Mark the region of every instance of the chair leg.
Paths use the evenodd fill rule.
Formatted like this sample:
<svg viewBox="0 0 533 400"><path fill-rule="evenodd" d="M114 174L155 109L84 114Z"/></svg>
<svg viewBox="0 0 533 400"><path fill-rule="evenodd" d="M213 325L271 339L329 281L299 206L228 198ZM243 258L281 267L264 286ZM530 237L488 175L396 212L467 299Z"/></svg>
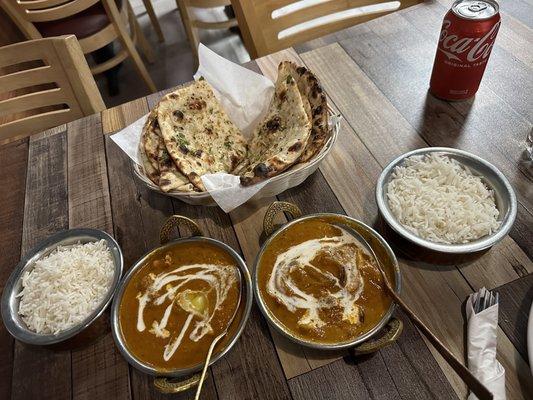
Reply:
<svg viewBox="0 0 533 400"><path fill-rule="evenodd" d="M121 42L122 42L126 49L126 50L132 59L136 68L138 72L141 76L147 86L152 93L158 91L148 72L133 43L130 38L126 36Z"/></svg>
<svg viewBox="0 0 533 400"><path fill-rule="evenodd" d="M104 1L103 3L106 10L111 17L114 26L115 26L120 42L131 58L139 74L145 82L151 92L155 92L157 89L150 76L133 42L128 33L119 13L115 3L112 1ZM128 2L128 6L131 8Z"/></svg>
<svg viewBox="0 0 533 400"><path fill-rule="evenodd" d="M189 12L185 1L181 0L176 0L176 3L179 10L183 25L185 29L192 51L196 58L198 57L198 50L199 40L197 32L197 28L193 27Z"/></svg>
<svg viewBox="0 0 533 400"><path fill-rule="evenodd" d="M155 61L154 55L152 49L143 33L141 28L130 4L128 2L128 11L129 21L134 31L138 41L138 43L147 60L152 65Z"/></svg>
<svg viewBox="0 0 533 400"><path fill-rule="evenodd" d="M104 72L105 77L107 82L107 88L109 96L114 96L119 94L119 85L118 72L122 65L122 63ZM91 54L96 63L100 64L114 57L115 53L113 43L111 43L97 50Z"/></svg>
<svg viewBox="0 0 533 400"><path fill-rule="evenodd" d="M165 40L161 27L152 5L151 0L143 0L143 2L150 20L153 27L158 37L159 41L160 42L164 42Z"/></svg>

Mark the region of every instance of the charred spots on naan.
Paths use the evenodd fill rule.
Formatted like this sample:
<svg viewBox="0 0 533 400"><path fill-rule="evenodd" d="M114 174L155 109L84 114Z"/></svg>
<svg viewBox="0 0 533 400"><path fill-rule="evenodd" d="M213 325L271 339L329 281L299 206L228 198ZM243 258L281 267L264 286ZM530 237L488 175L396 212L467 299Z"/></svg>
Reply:
<svg viewBox="0 0 533 400"><path fill-rule="evenodd" d="M259 163L254 167L253 171L255 176L260 177L267 177L269 172L270 172L270 168L264 163Z"/></svg>
<svg viewBox="0 0 533 400"><path fill-rule="evenodd" d="M276 132L276 131L280 130L281 124L281 120L280 116L276 115L266 122L265 126L268 133Z"/></svg>
<svg viewBox="0 0 533 400"><path fill-rule="evenodd" d="M188 106L188 107L190 110L194 110L201 111L203 108L207 107L207 103L203 100L201 99L197 99L193 98L189 101Z"/></svg>
<svg viewBox="0 0 533 400"><path fill-rule="evenodd" d="M316 78L316 77L313 76L309 78L310 84L312 87L311 94L312 98L316 99L323 95L323 90L321 86L318 82Z"/></svg>
<svg viewBox="0 0 533 400"><path fill-rule="evenodd" d="M189 150L187 146L183 144L182 143L179 147L180 152L185 155L189 153Z"/></svg>
<svg viewBox="0 0 533 400"><path fill-rule="evenodd" d="M203 152L200 148L198 151L197 149L194 153L194 156L198 158L200 158L202 156Z"/></svg>
<svg viewBox="0 0 533 400"><path fill-rule="evenodd" d="M307 68L303 67L304 66L300 66L296 68L296 72L301 76L305 74L307 72Z"/></svg>
<svg viewBox="0 0 533 400"><path fill-rule="evenodd" d="M196 172L190 172L188 175L190 180L194 183L195 181L199 180L200 177L199 176Z"/></svg>
<svg viewBox="0 0 533 400"><path fill-rule="evenodd" d="M160 152L159 159L159 161L160 165L165 166L171 165L172 161L168 152L166 151L162 151L164 152Z"/></svg>
<svg viewBox="0 0 533 400"><path fill-rule="evenodd" d="M241 158L237 157L237 156L233 154L231 155L230 156L231 166L231 170L234 170L239 164L241 160Z"/></svg>
<svg viewBox="0 0 533 400"><path fill-rule="evenodd" d="M320 115L322 114L323 110L322 106L320 105L316 107L315 107L312 112L313 118L315 118Z"/></svg>
<svg viewBox="0 0 533 400"><path fill-rule="evenodd" d="M179 110L176 110L172 112L172 114L177 122L181 122L183 120L184 116L183 112Z"/></svg>
<svg viewBox="0 0 533 400"><path fill-rule="evenodd" d="M303 146L303 145L301 141L297 141L288 148L288 151L291 152L296 152L301 150Z"/></svg>
<svg viewBox="0 0 533 400"><path fill-rule="evenodd" d="M159 186L166 186L171 184L172 182L170 180L162 178L160 178L159 181Z"/></svg>

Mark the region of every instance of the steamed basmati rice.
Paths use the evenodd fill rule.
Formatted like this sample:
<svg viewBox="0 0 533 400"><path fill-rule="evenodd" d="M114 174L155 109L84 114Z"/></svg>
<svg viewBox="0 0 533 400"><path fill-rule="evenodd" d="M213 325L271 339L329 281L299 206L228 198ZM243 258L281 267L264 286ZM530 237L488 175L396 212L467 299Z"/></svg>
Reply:
<svg viewBox="0 0 533 400"><path fill-rule="evenodd" d="M499 212L496 206L493 191L488 188L479 177L474 175L464 166L455 160L435 153L422 156L413 156L406 159L404 164L395 168L388 186L387 193L389 207L396 218L405 228L421 238L435 242L450 244L467 243L494 232L499 228L500 224L498 220Z"/></svg>
<svg viewBox="0 0 533 400"><path fill-rule="evenodd" d="M114 266L112 257L104 239L100 241L59 247L47 256L37 261L33 269L24 273L22 280L22 290L17 296L20 300L18 313L26 324L29 329L40 334L56 334L72 327L81 322L91 314L103 300L112 283L114 274Z"/></svg>

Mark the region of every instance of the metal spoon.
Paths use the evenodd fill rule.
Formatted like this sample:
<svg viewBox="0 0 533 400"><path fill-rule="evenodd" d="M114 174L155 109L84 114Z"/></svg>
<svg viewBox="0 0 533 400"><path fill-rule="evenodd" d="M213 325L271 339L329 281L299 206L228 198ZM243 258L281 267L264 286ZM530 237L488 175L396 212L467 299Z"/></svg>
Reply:
<svg viewBox="0 0 533 400"><path fill-rule="evenodd" d="M195 396L195 400L199 400L203 384L207 371L212 354L217 343L226 335L236 316L240 307L240 305L242 294L242 279L241 272L239 268L237 268L238 273L239 287L239 294L237 304L232 316L229 321L224 331L221 332L218 336L214 338L208 350L207 356L204 365L200 378L198 382L197 390Z"/></svg>
<svg viewBox="0 0 533 400"><path fill-rule="evenodd" d="M340 223L329 222L330 224L345 230L361 243L361 244L375 260L379 271L381 274L387 290L396 303L402 308L412 321L428 339L442 356L467 385L476 396L481 400L489 400L493 399L493 395L453 354L426 326L415 313L399 296L395 291L383 269L382 265L374 250L365 238L361 234L351 227Z"/></svg>

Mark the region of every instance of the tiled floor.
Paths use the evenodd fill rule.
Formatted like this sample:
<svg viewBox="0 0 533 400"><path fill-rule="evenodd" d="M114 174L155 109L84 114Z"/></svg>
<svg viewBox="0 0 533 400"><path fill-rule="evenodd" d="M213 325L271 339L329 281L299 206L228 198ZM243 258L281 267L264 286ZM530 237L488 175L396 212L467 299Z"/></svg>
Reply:
<svg viewBox="0 0 533 400"><path fill-rule="evenodd" d="M149 42L153 47L156 58L155 64L145 64L159 91L191 80L197 67L194 59L174 0L151 0L161 25L165 39L165 43L159 43L152 27L141 0L130 0L142 28ZM111 107L137 98L148 94L148 90L143 84L130 61L126 60L119 72L120 93L112 98L108 95L104 79L97 77L97 81L107 107ZM226 30L200 31L201 41L214 51L228 59L240 63L248 61L250 58L239 36ZM223 8L204 10L195 10L202 19L209 21L226 19Z"/></svg>

